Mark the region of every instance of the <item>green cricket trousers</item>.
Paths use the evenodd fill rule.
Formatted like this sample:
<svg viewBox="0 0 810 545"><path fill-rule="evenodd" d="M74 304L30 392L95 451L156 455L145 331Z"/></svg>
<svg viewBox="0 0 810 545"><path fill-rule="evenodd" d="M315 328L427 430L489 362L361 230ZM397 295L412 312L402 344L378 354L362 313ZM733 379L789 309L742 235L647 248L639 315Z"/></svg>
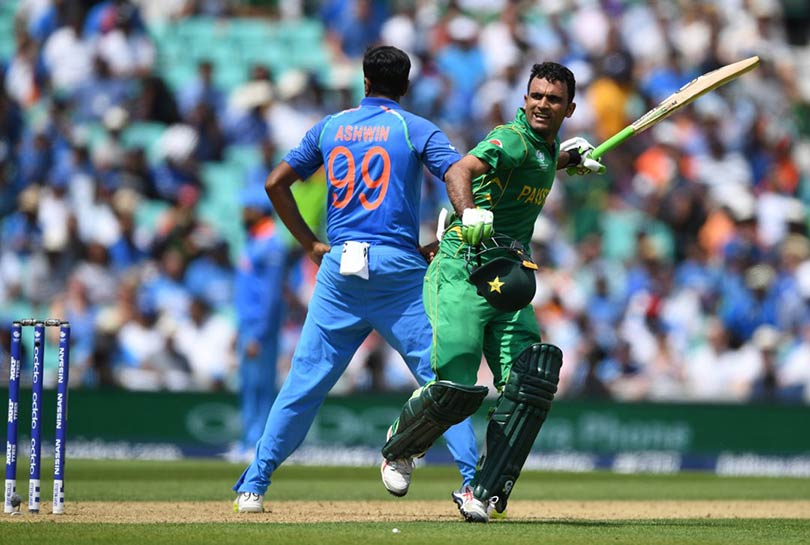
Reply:
<svg viewBox="0 0 810 545"><path fill-rule="evenodd" d="M529 305L516 312L504 312L497 310L476 292L476 287L468 281L469 275L464 258L439 251L429 266L424 282L423 293L424 306L433 330L431 365L438 379L469 385L476 384L482 352L494 377L494 385L499 389L508 377L512 362L520 353L533 344L542 342L533 307Z"/></svg>

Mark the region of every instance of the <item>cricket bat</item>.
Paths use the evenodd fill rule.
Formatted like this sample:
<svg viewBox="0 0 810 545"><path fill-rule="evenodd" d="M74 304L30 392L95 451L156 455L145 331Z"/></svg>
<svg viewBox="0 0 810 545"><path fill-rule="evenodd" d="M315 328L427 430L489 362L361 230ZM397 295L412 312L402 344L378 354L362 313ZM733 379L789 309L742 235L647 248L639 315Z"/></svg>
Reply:
<svg viewBox="0 0 810 545"><path fill-rule="evenodd" d="M644 131L705 94L733 80L757 67L760 61L759 56L754 56L722 67L699 76L679 89L631 124L620 131L595 148L591 154L592 158L597 159L629 138Z"/></svg>

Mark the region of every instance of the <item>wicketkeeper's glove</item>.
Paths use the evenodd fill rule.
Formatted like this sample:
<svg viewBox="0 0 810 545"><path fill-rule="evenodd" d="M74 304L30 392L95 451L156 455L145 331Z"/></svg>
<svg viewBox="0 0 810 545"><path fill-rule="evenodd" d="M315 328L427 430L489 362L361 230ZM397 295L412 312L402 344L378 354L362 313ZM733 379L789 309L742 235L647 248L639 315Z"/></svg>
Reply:
<svg viewBox="0 0 810 545"><path fill-rule="evenodd" d="M482 241L486 241L492 236L493 228L492 224L494 218L493 213L489 210L477 208L468 208L463 211L462 220L462 241L467 244L473 246L479 245Z"/></svg>
<svg viewBox="0 0 810 545"><path fill-rule="evenodd" d="M590 154L595 147L584 138L580 137L574 137L561 143L560 148L561 151L568 151L571 161L566 169L567 174L572 175L602 174L606 171L606 167L602 164L600 160L591 158Z"/></svg>

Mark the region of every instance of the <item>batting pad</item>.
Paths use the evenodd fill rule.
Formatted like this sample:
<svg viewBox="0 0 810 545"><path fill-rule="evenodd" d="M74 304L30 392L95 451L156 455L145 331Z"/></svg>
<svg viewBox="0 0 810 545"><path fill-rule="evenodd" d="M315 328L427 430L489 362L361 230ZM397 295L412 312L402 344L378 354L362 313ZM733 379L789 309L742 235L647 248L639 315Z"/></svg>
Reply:
<svg viewBox="0 0 810 545"><path fill-rule="evenodd" d="M554 345L537 343L523 351L513 363L506 385L489 419L486 438L486 450L479 463L479 469L472 484L475 497L485 501L494 496L498 497L495 507L498 512L504 512L507 500L549 411L557 389L562 361L562 351Z"/></svg>
<svg viewBox="0 0 810 545"><path fill-rule="evenodd" d="M484 386L470 386L458 384L448 381L436 381L425 386L406 403L398 420L395 433L391 436L382 449L383 456L390 461L398 459L421 455L430 448L439 437L452 426L459 423L478 410L488 392L488 388Z"/></svg>

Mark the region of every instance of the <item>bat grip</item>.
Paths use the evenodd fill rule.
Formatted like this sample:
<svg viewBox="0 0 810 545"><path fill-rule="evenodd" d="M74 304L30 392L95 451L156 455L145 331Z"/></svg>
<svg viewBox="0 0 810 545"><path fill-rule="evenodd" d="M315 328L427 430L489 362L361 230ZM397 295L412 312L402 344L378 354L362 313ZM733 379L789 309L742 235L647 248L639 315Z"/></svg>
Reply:
<svg viewBox="0 0 810 545"><path fill-rule="evenodd" d="M590 157L594 159L598 159L603 155L617 146L635 134L635 131L632 126L627 126L619 132L610 137L610 138L598 146L591 152Z"/></svg>

